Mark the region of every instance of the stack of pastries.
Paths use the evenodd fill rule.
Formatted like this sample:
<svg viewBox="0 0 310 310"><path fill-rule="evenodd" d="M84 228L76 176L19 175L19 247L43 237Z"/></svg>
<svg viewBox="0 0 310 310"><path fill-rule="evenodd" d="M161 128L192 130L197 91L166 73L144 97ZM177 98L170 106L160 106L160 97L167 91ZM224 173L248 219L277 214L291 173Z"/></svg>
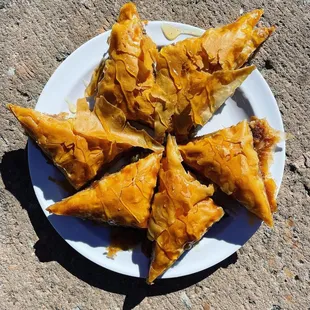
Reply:
<svg viewBox="0 0 310 310"><path fill-rule="evenodd" d="M147 282L151 283L168 269L189 246L199 241L211 226L223 217L225 211L212 200L213 193L218 190L232 196L269 226L273 225L272 213L276 211L276 185L269 172L273 151L280 138L280 133L269 126L267 120L254 117L227 128L196 138L190 139L198 126L203 126L215 112L235 91L256 67L245 65L250 56L274 31L273 27L255 27L264 11L255 10L242 16L232 24L207 30L201 37L186 39L175 44L166 46L159 50L151 38L147 36L134 3L127 3L121 8L118 20L113 26L109 40L108 59L104 59L95 70L85 91L85 98L78 99L76 112L74 116L63 113L56 115L47 115L34 110L11 104L7 105L28 134L61 171L77 192L73 195L48 207L48 211L55 214L73 216L110 224L147 230L148 239L153 242L153 250ZM123 156L132 148L148 149L148 155L114 173L93 181L114 159ZM133 126L129 121L139 122L153 130L153 136ZM95 101L94 109L90 110L86 97L93 97ZM197 179L194 173L209 181L207 186ZM186 171L182 163L191 168L191 172Z"/></svg>

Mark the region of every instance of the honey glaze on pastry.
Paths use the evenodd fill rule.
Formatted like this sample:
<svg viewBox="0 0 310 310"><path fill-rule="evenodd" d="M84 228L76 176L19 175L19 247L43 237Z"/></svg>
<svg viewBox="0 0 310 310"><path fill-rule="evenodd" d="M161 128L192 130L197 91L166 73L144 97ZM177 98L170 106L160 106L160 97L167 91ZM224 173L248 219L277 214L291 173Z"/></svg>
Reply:
<svg viewBox="0 0 310 310"><path fill-rule="evenodd" d="M216 28L208 29L200 38L191 38L163 47L159 52L154 42L146 35L135 5L127 2L121 9L117 23L113 26L110 37L109 58L101 62L95 71L86 93L97 97L103 97L110 103L120 108L124 113L127 119L137 121L146 124L155 130L155 136L158 141L162 142L166 133L174 133L179 141L187 140L190 133L199 125L204 125L216 111L234 92L254 69L253 66L240 69L252 54L270 35L274 31L274 27L255 27L263 13L263 10L255 10L242 16L238 20L231 24Z"/></svg>
<svg viewBox="0 0 310 310"><path fill-rule="evenodd" d="M266 120L258 120L255 118L249 123L245 120L235 125L195 139L187 144L179 147L181 153L185 163L211 180L220 187L222 191L238 200L250 211L266 222L269 226L273 226L272 212L276 211L275 192L275 184L273 180L269 178L269 168L271 153L278 139L278 133L271 129Z"/></svg>
<svg viewBox="0 0 310 310"><path fill-rule="evenodd" d="M77 105L77 112L75 117L69 119L67 113L62 113L58 115L49 115L30 109L10 104L8 107L22 125L26 132L38 145L41 149L53 162L62 172L75 189L79 189L89 181L94 178L99 170L105 165L113 160L117 155L134 147L140 147L149 149L161 153L164 148L144 132L131 127L126 121L122 111L115 106L111 112L110 106L101 101L97 108L98 118L94 113L89 110L86 99L79 99ZM105 111L104 117L100 112Z"/></svg>
<svg viewBox="0 0 310 310"><path fill-rule="evenodd" d="M72 216L112 225L125 226L112 231L107 256L112 258L118 251L132 249L142 240L142 251L148 254L152 253L147 283L151 284L178 260L183 252L199 241L212 225L223 217L224 211L211 200L215 184L224 192L239 201L251 212L271 226L273 222L272 213L276 211L276 185L270 174L273 150L282 137L280 133L269 126L266 120L253 117L238 124L192 140L188 142L194 130L206 124L219 107L225 102L254 70L255 66L244 66L253 53L274 31L274 27L256 27L264 10L255 10L243 15L231 24L207 30L198 37L186 39L159 49L146 33L136 7L132 2L122 6L117 22L113 25L109 41L109 49L96 69L85 92L85 96L92 96L95 101L94 110L90 109L85 98L78 100L76 107L70 103L69 108L74 116L64 113L50 115L14 105L7 105L27 133L62 172L75 189L81 189L118 156L123 156L127 150L137 147L153 151L150 155L126 166L118 172L105 176L85 189L47 208L49 212L57 215ZM183 162L214 183L207 186L198 181L192 173L185 171ZM134 121L137 126L147 126L154 129L154 139L146 131L135 128L129 121ZM177 35L180 31L172 28L170 35ZM163 159L164 142L168 137Z"/></svg>
<svg viewBox="0 0 310 310"><path fill-rule="evenodd" d="M140 18L135 5L132 3L127 3L121 8L118 20L113 26L109 40L109 58L96 69L89 86L87 89L87 95L95 95L97 98L103 96L108 102L118 107L124 112L127 119L132 120L138 120L151 126L154 126L154 105L146 93L155 83L153 72L154 56L157 52L156 44L144 33L144 26ZM95 83L97 83L97 92L93 91ZM101 80L98 79L103 76Z"/></svg>
<svg viewBox="0 0 310 310"><path fill-rule="evenodd" d="M158 191L155 195L148 230L148 238L154 242L153 251L147 282L150 284L173 264L177 260L187 247L199 241L208 229L216 222L220 220L224 213L222 208L217 206L210 197L213 193L214 189L212 185L208 186L202 184L191 175L185 171L181 163L182 159L179 152L174 138L169 135L166 148L166 154L161 163L161 167L159 173L159 187Z"/></svg>
<svg viewBox="0 0 310 310"><path fill-rule="evenodd" d="M109 175L94 183L88 188L47 208L49 212L59 215L75 216L100 222L106 222L112 225L129 226L140 228L147 228L150 215L151 200L154 194L154 189L156 185L157 176L160 165L161 154L153 153L135 163L126 166L117 173Z"/></svg>
<svg viewBox="0 0 310 310"><path fill-rule="evenodd" d="M277 210L276 196L276 192L277 188L275 182L272 178L269 171L272 161L273 157L273 153L277 143L279 143L283 137L283 133L282 135L281 132L274 129L269 125L266 119L259 119L253 116L249 123L253 136L254 147L257 153L259 158L260 170L264 179L265 187L272 213Z"/></svg>

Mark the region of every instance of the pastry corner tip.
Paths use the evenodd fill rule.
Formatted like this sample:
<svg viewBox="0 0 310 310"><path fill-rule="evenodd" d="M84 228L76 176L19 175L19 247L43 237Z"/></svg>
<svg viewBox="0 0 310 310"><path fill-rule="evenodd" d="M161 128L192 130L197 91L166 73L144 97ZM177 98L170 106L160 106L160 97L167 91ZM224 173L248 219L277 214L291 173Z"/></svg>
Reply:
<svg viewBox="0 0 310 310"><path fill-rule="evenodd" d="M266 225L271 229L275 228L274 227L274 223L272 215L269 216L264 218L263 220Z"/></svg>
<svg viewBox="0 0 310 310"><path fill-rule="evenodd" d="M246 17L245 18L250 20L254 19L258 21L264 13L264 9L262 8L256 8L258 9L254 9L250 11L246 12L243 15L242 13L242 17Z"/></svg>
<svg viewBox="0 0 310 310"><path fill-rule="evenodd" d="M16 105L11 103L7 103L6 106L6 108L10 110L10 111L14 113L13 111L15 110L17 106Z"/></svg>
<svg viewBox="0 0 310 310"><path fill-rule="evenodd" d="M157 276L153 274L153 276L151 271L150 269L149 272L146 278L146 283L151 286L154 285L154 282L157 277ZM151 269L151 267L149 268Z"/></svg>
<svg viewBox="0 0 310 310"><path fill-rule="evenodd" d="M258 9L254 9L251 13L256 15L257 14L259 18L264 14L264 9L262 8L256 8Z"/></svg>
<svg viewBox="0 0 310 310"><path fill-rule="evenodd" d="M52 206L50 206L45 209L45 210L49 212L49 213L53 213L52 210Z"/></svg>
<svg viewBox="0 0 310 310"><path fill-rule="evenodd" d="M148 276L146 279L146 284L151 286L155 284L154 283L152 280L151 282Z"/></svg>
<svg viewBox="0 0 310 310"><path fill-rule="evenodd" d="M54 204L50 206L45 209L47 211L51 214L58 214L59 210L58 205L57 207L57 203L55 204Z"/></svg>
<svg viewBox="0 0 310 310"><path fill-rule="evenodd" d="M276 31L277 27L274 25L273 25L269 27L268 26L269 36Z"/></svg>
<svg viewBox="0 0 310 310"><path fill-rule="evenodd" d="M262 16L264 13L264 9L262 8L258 8L260 9L257 9Z"/></svg>
<svg viewBox="0 0 310 310"><path fill-rule="evenodd" d="M255 65L251 65L249 66L244 68L247 68L248 72L250 72L250 73L254 71L256 68L256 66Z"/></svg>
<svg viewBox="0 0 310 310"><path fill-rule="evenodd" d="M17 119L19 115L21 110L20 111L21 107L17 105L12 103L8 103L7 105L6 103L6 107Z"/></svg>

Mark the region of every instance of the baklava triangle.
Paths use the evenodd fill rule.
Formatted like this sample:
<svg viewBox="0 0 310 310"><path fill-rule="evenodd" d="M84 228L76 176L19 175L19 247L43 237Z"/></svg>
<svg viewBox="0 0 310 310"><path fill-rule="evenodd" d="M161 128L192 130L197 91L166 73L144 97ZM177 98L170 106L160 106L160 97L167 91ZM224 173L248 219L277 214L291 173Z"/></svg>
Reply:
<svg viewBox="0 0 310 310"><path fill-rule="evenodd" d="M108 223L112 225L129 226L139 228L147 228L150 215L151 200L154 194L154 189L156 185L160 162L162 154L152 153L146 157L139 160L139 161L126 166L118 172L104 177L98 181L94 182L90 187L75 194L47 208L49 212L59 215L73 216L85 219Z"/></svg>
<svg viewBox="0 0 310 310"><path fill-rule="evenodd" d="M231 195L245 206L248 210L256 215L270 226L273 226L272 212L276 210L275 194L276 188L274 181L269 178L269 168L271 157L271 152L280 138L279 133L271 128L265 120L254 119L249 123L246 119L234 126L229 127L195 139L185 145L179 147L181 153L185 163L206 177L219 186L224 193Z"/></svg>
<svg viewBox="0 0 310 310"><path fill-rule="evenodd" d="M99 170L114 159L117 155L134 147L139 147L146 148L161 153L163 148L144 131L138 130L132 127L127 123L122 111L114 106L113 112L115 113L113 117L106 113L105 116L101 115L99 119L94 112L90 111L87 103L85 99L79 99L77 105L77 111L75 117L69 117L65 112L58 115L48 115L35 110L10 104L8 107L19 121L27 133L62 172L75 189L79 189L89 181L94 178ZM106 106L105 102L101 102L98 108L98 114L102 111L108 110L111 106ZM107 127L102 126L103 122Z"/></svg>
<svg viewBox="0 0 310 310"><path fill-rule="evenodd" d="M185 171L182 165L182 158L180 154L174 137L169 135L166 148L166 156L162 159L161 166L159 173L159 187L158 191L155 195L148 230L148 238L154 242L153 251L147 282L151 283L171 266L180 257L184 250L200 240L208 229L216 222L220 220L224 213L222 208L217 206L210 197L213 193L214 189L212 185L208 186L202 184L191 175Z"/></svg>

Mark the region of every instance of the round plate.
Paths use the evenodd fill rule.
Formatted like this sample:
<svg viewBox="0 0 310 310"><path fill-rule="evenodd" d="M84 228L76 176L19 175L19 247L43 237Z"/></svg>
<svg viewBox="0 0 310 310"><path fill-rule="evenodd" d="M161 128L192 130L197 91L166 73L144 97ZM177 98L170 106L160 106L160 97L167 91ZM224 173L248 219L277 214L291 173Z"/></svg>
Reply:
<svg viewBox="0 0 310 310"><path fill-rule="evenodd" d="M119 252L114 259L107 258L105 254L109 241L109 228L94 225L89 222L69 217L50 215L45 209L52 204L64 198L69 195L60 186L49 180L49 176L58 180L63 179L62 175L53 165L49 165L39 149L31 142L28 147L29 169L35 193L43 211L53 226L66 242L81 254L99 265L119 273L137 277L146 277L148 270L149 261L138 247L132 251ZM245 208L236 206L234 213L218 222L195 247L180 258L177 263L164 274L161 278L169 278L182 276L194 273L215 265L237 251L256 231L262 222L255 217L249 215ZM92 39L73 52L56 70L44 88L36 106L37 110L51 114L68 111L68 102L74 102L84 95L85 85L90 79L92 72L99 63L103 55L108 49L107 40L111 32L108 31ZM229 126L233 125L246 118L255 115L261 118L266 117L273 128L283 131L283 125L277 104L271 91L261 74L256 69L235 93L198 134L205 134ZM148 23L146 30L148 34L159 47L173 43L164 37L161 28L162 24L169 24L183 30L191 30L202 34L203 30L184 24L157 21ZM276 149L274 161L271 172L279 188L282 179L285 157L285 145L283 140ZM182 35L175 40L182 40L188 36Z"/></svg>

